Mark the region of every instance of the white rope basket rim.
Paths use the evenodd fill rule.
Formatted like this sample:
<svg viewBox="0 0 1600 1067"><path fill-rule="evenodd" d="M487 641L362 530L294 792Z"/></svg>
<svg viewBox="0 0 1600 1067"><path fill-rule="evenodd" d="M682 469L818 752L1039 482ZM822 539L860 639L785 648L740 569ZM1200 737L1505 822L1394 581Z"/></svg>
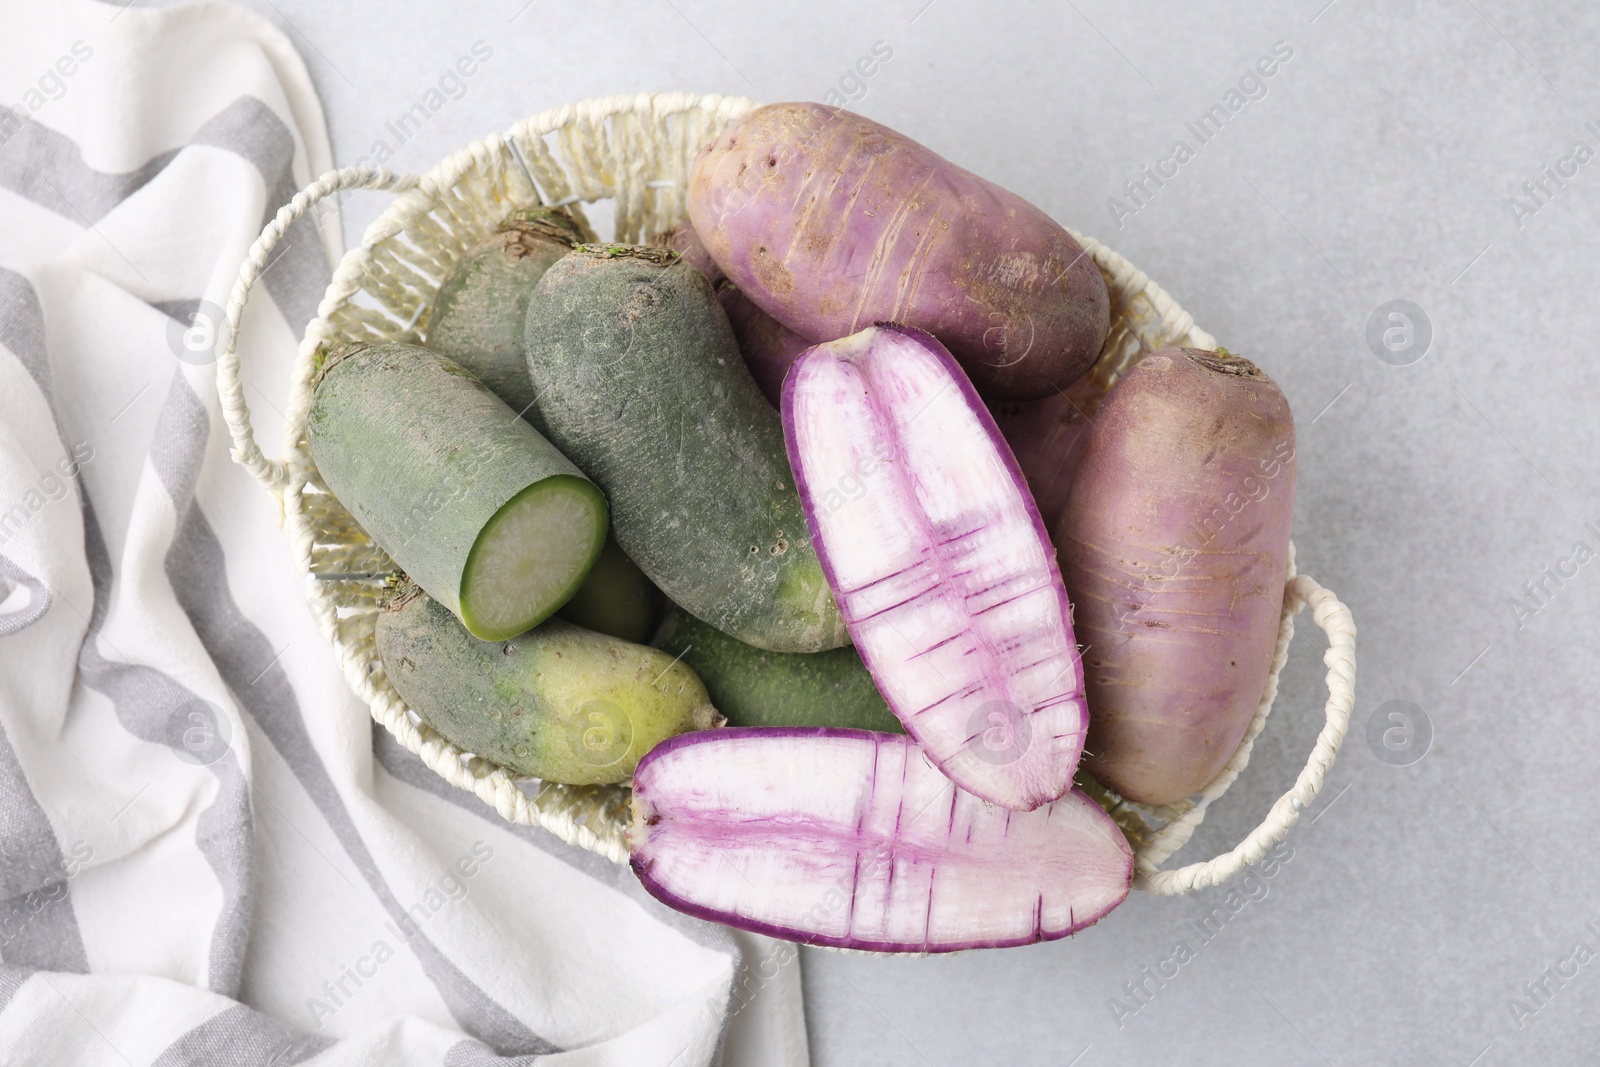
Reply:
<svg viewBox="0 0 1600 1067"><path fill-rule="evenodd" d="M307 581L310 610L336 653L348 684L399 742L452 785L471 791L510 822L543 827L563 840L621 863L626 862L627 786L576 787L536 782L530 795L509 771L456 748L416 718L390 686L369 637L379 595L375 572L394 568L321 485L303 440L313 378L323 345L342 340L401 339L416 341L442 274L462 251L518 206L568 204L586 230L582 205L613 199L617 241L642 239L682 220L686 172L699 145L756 103L748 98L682 93L647 93L593 99L542 112L465 147L422 175L396 175L381 167L333 169L306 187L267 224L242 263L218 334L217 387L233 443L232 456L278 499L287 536ZM1101 789L1098 797L1134 842L1136 887L1157 895L1175 895L1221 884L1260 859L1285 836L1317 796L1347 732L1354 699L1355 625L1349 609L1330 591L1295 569L1292 545L1279 636L1269 680L1256 714L1229 762L1198 795L1178 805L1152 809ZM244 306L273 249L292 223L328 196L354 189L389 190L398 196L340 261L313 321L308 324L292 375L283 456L269 459L255 439L239 373L237 333ZM1297 614L1305 605L1328 636L1325 722L1294 784L1236 847L1210 859L1166 871L1159 866L1189 840L1210 806L1243 771L1275 701ZM1153 281L1100 241L1074 233L1106 278L1113 300L1113 326L1094 374L1105 388L1144 354L1172 344L1214 349L1216 342ZM638 140L655 153L649 161L627 155ZM363 294L378 308L356 304Z"/></svg>

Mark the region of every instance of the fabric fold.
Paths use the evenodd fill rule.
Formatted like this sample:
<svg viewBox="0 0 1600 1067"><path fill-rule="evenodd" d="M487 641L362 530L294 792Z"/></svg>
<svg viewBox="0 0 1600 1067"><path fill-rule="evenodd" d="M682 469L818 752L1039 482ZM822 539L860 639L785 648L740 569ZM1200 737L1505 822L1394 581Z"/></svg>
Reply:
<svg viewBox="0 0 1600 1067"><path fill-rule="evenodd" d="M265 20L230 4L204 3L149 10L73 0L49 6L8 3L0 85L0 251L0 1059L6 1063L267 1064L672 1064L804 1061L796 961L777 982L765 978L773 949L663 909L623 869L532 829L507 824L474 797L445 783L371 721L315 627L272 500L233 462L214 387L214 328L244 252L279 206L333 163L320 104L294 47ZM275 453L291 364L341 249L338 234L307 219L290 229L258 286L240 329L247 395L264 448ZM757 1007L732 994L759 957L770 996ZM45 93L30 72L55 71Z"/></svg>

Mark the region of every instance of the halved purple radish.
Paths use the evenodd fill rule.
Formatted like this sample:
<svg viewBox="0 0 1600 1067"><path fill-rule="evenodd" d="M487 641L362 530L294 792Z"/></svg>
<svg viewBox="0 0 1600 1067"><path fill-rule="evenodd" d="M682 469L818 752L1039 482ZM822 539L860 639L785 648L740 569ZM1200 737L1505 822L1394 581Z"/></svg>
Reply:
<svg viewBox="0 0 1600 1067"><path fill-rule="evenodd" d="M783 419L789 457L820 559L856 646L894 713L942 771L969 792L1007 808L1029 811L1060 796L1071 786L1088 723L1081 663L1054 551L1013 455L960 367L936 339L918 330L885 324L809 349L797 359L784 384Z"/></svg>
<svg viewBox="0 0 1600 1067"><path fill-rule="evenodd" d="M1127 897L1132 873L1132 849L1109 816L1078 789L1028 813L995 808L957 787L928 763L912 740L900 735L830 728L730 728L682 734L660 744L643 758L635 771L629 840L632 866L649 893L676 909L728 925L809 944L888 952L939 952L1018 945L1061 938L1096 922Z"/></svg>

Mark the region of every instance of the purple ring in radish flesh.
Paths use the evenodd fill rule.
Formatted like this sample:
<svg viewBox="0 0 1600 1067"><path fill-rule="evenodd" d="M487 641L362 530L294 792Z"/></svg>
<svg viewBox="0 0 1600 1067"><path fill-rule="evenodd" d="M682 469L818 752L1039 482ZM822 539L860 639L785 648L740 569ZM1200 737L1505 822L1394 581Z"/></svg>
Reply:
<svg viewBox="0 0 1600 1067"><path fill-rule="evenodd" d="M857 648L890 707L936 766L965 790L1005 808L1031 811L1069 790L1088 724L1081 662L1074 639L1068 600L1047 533L1011 451L959 365L935 338L915 329L885 324L805 350L785 380L782 410L787 449L818 555Z"/></svg>
<svg viewBox="0 0 1600 1067"><path fill-rule="evenodd" d="M1111 818L1078 789L1028 813L996 808L954 785L927 762L911 740L900 735L831 728L731 728L681 734L658 745L641 760L634 775L632 821L628 834L632 867L649 893L678 910L727 925L811 944L886 952L939 952L1018 945L1061 938L1096 922L1126 898L1132 875L1132 850Z"/></svg>

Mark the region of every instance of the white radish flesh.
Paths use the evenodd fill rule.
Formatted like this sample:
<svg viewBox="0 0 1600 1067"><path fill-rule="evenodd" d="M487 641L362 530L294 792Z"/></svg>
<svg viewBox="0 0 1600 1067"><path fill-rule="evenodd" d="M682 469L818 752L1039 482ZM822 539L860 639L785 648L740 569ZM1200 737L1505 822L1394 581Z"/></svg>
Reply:
<svg viewBox="0 0 1600 1067"><path fill-rule="evenodd" d="M1132 850L1110 817L1077 789L1030 813L998 809L955 786L927 762L912 741L900 735L822 728L731 728L679 735L654 748L635 769L630 844L633 868L651 894L682 911L725 924L810 944L889 952L938 952L1017 945L1060 938L1094 923L1127 897L1132 871Z"/></svg>
<svg viewBox="0 0 1600 1067"><path fill-rule="evenodd" d="M856 646L895 714L941 770L964 789L1007 808L1031 811L1069 789L1087 728L1082 669L1053 548L1012 454L959 366L932 336L903 327L881 326L806 350L784 384L784 423L790 458L820 558Z"/></svg>

